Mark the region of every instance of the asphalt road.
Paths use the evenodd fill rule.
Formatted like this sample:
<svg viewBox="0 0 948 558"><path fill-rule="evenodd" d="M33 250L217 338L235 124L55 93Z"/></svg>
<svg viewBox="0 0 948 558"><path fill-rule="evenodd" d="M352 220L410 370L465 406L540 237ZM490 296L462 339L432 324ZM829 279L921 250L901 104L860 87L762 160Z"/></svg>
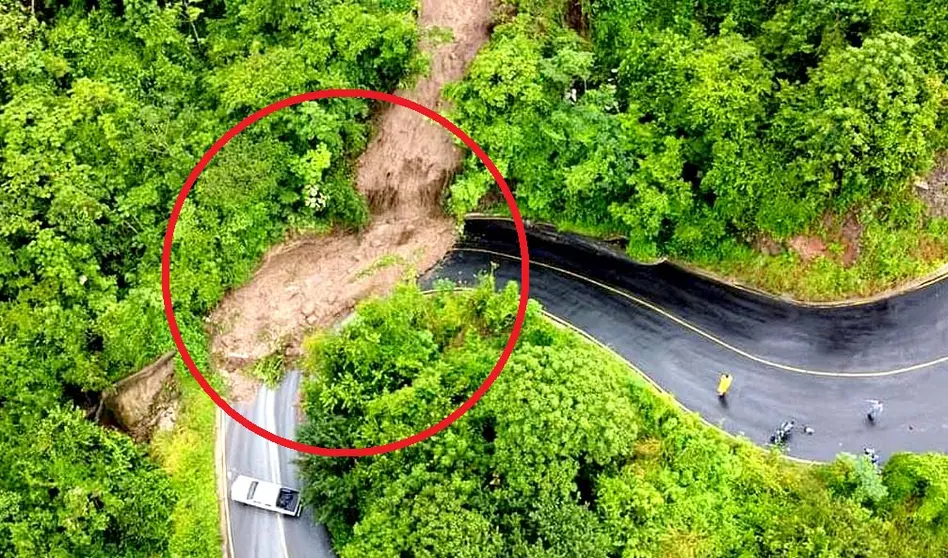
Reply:
<svg viewBox="0 0 948 558"><path fill-rule="evenodd" d="M533 228L528 238L531 259L530 295L550 313L589 333L639 368L686 407L701 414L709 422L764 445L772 432L784 419L813 427L814 435L795 435L787 448L791 455L805 459L830 460L839 452L861 453L864 447L874 447L883 458L895 451L948 451L948 281L940 281L909 293L877 302L837 308L800 307L697 277L669 264L637 265L583 239ZM494 264L498 285L520 280L518 250L512 224L502 220L468 220L465 239L432 275L465 283ZM724 407L715 394L718 375L726 370L736 378ZM886 409L874 426L865 417L869 398L882 400Z"/></svg>
<svg viewBox="0 0 948 558"><path fill-rule="evenodd" d="M234 558L294 558L301 557L324 558L334 557L327 531L315 523L309 511L305 509L299 518L293 518L236 503L228 499ZM300 485L293 462L297 456L296 452L272 443L248 431L229 417L225 417L225 444L228 486L238 473L300 489ZM262 386L252 404L235 405L236 410L259 425L282 436L293 438L295 434L296 420L295 400L300 378L299 372L290 372L275 391Z"/></svg>
<svg viewBox="0 0 948 558"><path fill-rule="evenodd" d="M764 445L775 427L788 418L814 429L814 435L795 434L787 449L793 457L827 461L840 452L861 453L864 447L874 447L883 458L896 451L948 451L948 280L884 301L839 308L800 307L699 278L667 263L653 266L637 265L591 241L542 229L531 229L528 241L531 257L530 295L550 313L578 327L623 356L684 405L724 429ZM306 512L297 520L231 503L231 525L236 557L333 557L327 533ZM445 277L465 284L493 266L498 285L519 280L518 247L509 221L474 219L466 224L466 238L423 282ZM226 456L229 477L239 473L298 487L292 462L295 453L257 437L226 418ZM294 401L300 375L291 373L277 391L262 389L253 403L237 409L260 425L292 438L296 415ZM724 406L715 395L716 382L721 371L728 371L736 378ZM874 426L866 421L867 399L881 399L886 408Z"/></svg>

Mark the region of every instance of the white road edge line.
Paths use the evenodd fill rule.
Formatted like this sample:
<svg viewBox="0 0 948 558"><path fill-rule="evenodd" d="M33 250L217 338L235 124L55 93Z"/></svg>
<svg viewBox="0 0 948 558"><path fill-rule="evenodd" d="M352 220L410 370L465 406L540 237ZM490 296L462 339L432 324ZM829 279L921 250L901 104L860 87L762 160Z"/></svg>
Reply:
<svg viewBox="0 0 948 558"><path fill-rule="evenodd" d="M267 419L269 432L277 433L277 427L275 415L275 392L269 388L263 387L262 389L265 394L265 411ZM272 476L276 484L282 485L281 473L279 463L278 446L272 442L266 441L268 448L270 467L272 470ZM283 558L289 558L284 522L284 518L282 514L276 514L279 536L280 546Z"/></svg>
<svg viewBox="0 0 948 558"><path fill-rule="evenodd" d="M229 508L230 504L229 495L229 480L227 474L226 431L226 420L224 412L218 407L216 411L216 449L217 453L216 460L218 464L217 470L218 478L218 492L221 499L219 509L223 517L224 529L222 545L224 558L233 558L235 554Z"/></svg>
<svg viewBox="0 0 948 558"><path fill-rule="evenodd" d="M596 338L591 334L567 321L544 310L542 315L556 325L573 332L597 347L611 355L641 377L661 396L669 400L683 412L694 415L707 426L722 433L726 436L738 440L747 440L756 448L766 452L770 450L745 437L736 435L723 428L711 422L698 412L690 409L682 403L670 392L666 390L637 366L610 347ZM780 452L780 456L791 461L809 465L819 465L825 462L806 459L793 456L788 453Z"/></svg>
<svg viewBox="0 0 948 558"><path fill-rule="evenodd" d="M709 421L698 412L687 407L675 397L674 393L667 391L639 367L591 334L564 319L553 314L544 309L540 309L542 316L556 326L572 331L580 337L608 353L643 379L659 397L669 400L684 413L695 416L708 427L734 440L741 441L747 441L753 447L766 453L770 451L765 447L754 442L745 436L733 434L722 427ZM819 465L827 462L796 457L788 453L778 452L780 457L790 461L805 465ZM456 286L451 291L458 292L465 292L474 290L470 287ZM435 288L421 291L423 295L429 296L439 293Z"/></svg>
<svg viewBox="0 0 948 558"><path fill-rule="evenodd" d="M531 259L529 264L549 269L584 281L625 298L662 316L722 347L746 358L764 365L786 371L808 375L849 379L854 378L862 378L891 376L914 371L948 362L948 355L929 361L897 369L884 371L852 372L835 372L807 369L778 363L758 356L736 347L656 305L619 289L585 276L552 265L539 262ZM490 250L471 248L454 248L452 251L481 253L503 257L513 260L520 261L519 257Z"/></svg>

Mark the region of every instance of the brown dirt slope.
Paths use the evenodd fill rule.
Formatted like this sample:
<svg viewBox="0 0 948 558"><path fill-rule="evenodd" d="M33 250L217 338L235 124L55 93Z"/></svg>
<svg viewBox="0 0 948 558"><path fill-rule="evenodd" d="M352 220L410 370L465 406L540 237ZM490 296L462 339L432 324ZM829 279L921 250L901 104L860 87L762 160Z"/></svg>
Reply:
<svg viewBox="0 0 948 558"><path fill-rule="evenodd" d="M102 402L105 412L104 422L121 428L138 441L148 440L155 430L168 430L173 426L177 412L178 388L174 373L175 367L174 352L168 352L147 367L115 384L103 392Z"/></svg>
<svg viewBox="0 0 948 558"><path fill-rule="evenodd" d="M932 217L948 217L948 151L940 153L936 157L935 166L928 175L916 181L916 191L920 198L925 202Z"/></svg>
<svg viewBox="0 0 948 558"><path fill-rule="evenodd" d="M460 164L462 155L453 142L453 137L438 125L406 108L394 106L384 112L379 120L378 132L358 163L357 187L369 201L375 213L389 213L387 217L412 220L424 216L425 211L437 210L440 193ZM490 0L477 0L466 2L453 2L445 0L424 0L418 23L424 28L440 27L451 29L453 42L433 47L423 45L432 55L430 75L421 79L411 91L404 91L397 94L442 112L444 108L441 92L444 84L461 79L480 46L489 38Z"/></svg>
<svg viewBox="0 0 948 558"><path fill-rule="evenodd" d="M292 355L305 329L326 327L350 311L363 298L388 293L409 269L420 273L437 263L454 242L454 222L442 214L439 203L440 193L462 161L462 155L449 132L420 115L394 105L383 111L377 122L377 132L357 165L357 189L368 199L372 210L371 224L360 234L333 234L329 236L298 239L272 249L250 282L228 295L210 318L215 333L211 347L218 367L230 382L232 399L245 399L253 395L253 383L243 375L231 373L285 346ZM451 42L421 46L431 55L431 71L410 90L396 93L430 107L443 109L440 93L445 84L461 78L477 51L488 39L491 20L491 0L472 0L461 3L444 0L422 0L420 26L449 28L454 36Z"/></svg>
<svg viewBox="0 0 948 558"><path fill-rule="evenodd" d="M860 252L860 245L863 229L855 213L850 212L841 219L835 217L829 213L824 214L821 223L821 234L794 236L787 241L787 246L799 255L804 262L809 262L819 257L826 257L837 260L845 267L849 267L855 264ZM840 254L835 254L830 248L830 243L837 244L841 249Z"/></svg>

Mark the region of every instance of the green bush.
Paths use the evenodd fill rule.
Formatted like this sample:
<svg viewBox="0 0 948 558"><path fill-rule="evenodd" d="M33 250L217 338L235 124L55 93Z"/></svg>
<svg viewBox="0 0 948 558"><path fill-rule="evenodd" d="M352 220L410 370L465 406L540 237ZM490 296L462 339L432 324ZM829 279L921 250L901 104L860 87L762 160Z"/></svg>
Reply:
<svg viewBox="0 0 948 558"><path fill-rule="evenodd" d="M283 378L286 372L283 354L275 353L257 361L254 365L252 371L253 375L267 386L272 388L278 385Z"/></svg>
<svg viewBox="0 0 948 558"><path fill-rule="evenodd" d="M33 415L14 425L6 422L2 425L6 434L0 443L0 553L6 556L78 556L103 557L147 556L159 554L167 547L170 524L170 510L176 499L167 478L128 437L101 428L87 421L80 411L53 408L49 412Z"/></svg>
<svg viewBox="0 0 948 558"><path fill-rule="evenodd" d="M885 481L893 501L908 503L912 509L912 517L924 524L945 529L948 525L948 457L937 454L921 455L901 454L893 457L887 464L885 472Z"/></svg>
<svg viewBox="0 0 948 558"><path fill-rule="evenodd" d="M944 523L943 458L897 454L881 476L866 459L847 456L820 468L798 465L710 428L654 389L617 357L542 318L539 306L531 301L521 338L505 369L481 401L447 429L429 439L393 453L353 460L307 456L300 460L305 501L328 528L340 557L425 556L613 557L618 556L809 556L872 557L938 555L948 550L948 525ZM353 322L339 332L320 334L308 340L302 403L306 418L299 440L326 447L368 447L412 435L446 417L481 384L507 339L519 298L513 283L495 294L489 277L474 291L457 292L447 289L426 297L416 287L402 286L391 298L362 303Z"/></svg>
<svg viewBox="0 0 948 558"><path fill-rule="evenodd" d="M141 1L3 3L0 7L0 265L0 431L4 432L0 499L9 504L0 515L0 554L28 556L153 556L169 550L185 556L208 551L199 544L216 544L216 520L191 523L214 533L189 539L186 512L195 494L181 495L187 505L176 506L172 489L185 489L189 484L168 477L136 453L130 441L88 424L57 435L57 448L71 459L51 460L36 452L36 431L75 415L75 406L173 347L164 322L159 270L162 238L173 203L189 172L216 139L250 113L289 95L333 86L393 90L419 66L414 2L365 0L274 3L256 1L172 3ZM206 342L203 318L228 290L248 278L262 253L289 230L361 226L368 216L365 204L351 186L351 163L367 143L371 105L352 99L309 103L269 116L235 138L215 158L190 193L176 228L171 267L176 316L193 352ZM213 425L197 420L188 423L208 435ZM204 485L210 486L213 469L200 468ZM166 469L185 476L192 472L166 463ZM168 528L173 506L177 524Z"/></svg>
<svg viewBox="0 0 948 558"><path fill-rule="evenodd" d="M904 220L900 215L918 210L911 189L912 178L930 168L935 151L948 147L945 136L946 100L944 49L948 43L947 8L918 2L889 3L872 0L806 0L686 2L628 2L592 0L577 3L586 23L577 23L575 1L515 2L517 14L503 19L464 80L449 90L456 121L487 149L513 187L523 214L564 228L627 237L629 255L645 261L669 255L718 268L747 268L751 256L732 262L734 244L765 236L781 241L817 229L823 216L871 212L887 236L901 234L903 253L868 258L853 289L796 285L794 294L815 292L818 298L864 293L869 283L884 287L931 266L938 257L919 255L919 233L930 219ZM485 171L471 159L452 188L452 207L459 215L478 207L491 185ZM829 283L828 274L797 265L817 282Z"/></svg>

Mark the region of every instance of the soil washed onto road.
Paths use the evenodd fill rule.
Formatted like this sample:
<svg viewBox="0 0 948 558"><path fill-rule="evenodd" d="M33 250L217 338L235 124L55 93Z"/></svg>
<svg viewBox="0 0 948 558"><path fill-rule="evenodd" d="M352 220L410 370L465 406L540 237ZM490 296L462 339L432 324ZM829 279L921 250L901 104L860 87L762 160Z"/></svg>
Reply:
<svg viewBox="0 0 948 558"><path fill-rule="evenodd" d="M463 154L454 144L452 135L437 124L408 109L390 105L378 117L375 135L357 165L357 188L368 201L372 212L370 225L359 233L335 233L328 236L299 238L272 249L250 282L228 295L210 318L215 334L211 347L218 368L229 382L232 401L252 399L257 383L237 372L274 351L284 349L294 355L304 330L328 326L352 310L355 304L366 297L386 294L408 273L423 273L443 257L456 240L454 220L443 214L440 204L441 193L462 161ZM445 84L461 79L480 47L488 40L491 17L491 1L485 0L457 3L423 0L419 23L422 28L447 28L452 32L453 41L421 45L431 56L430 74L420 79L412 90L395 93L443 113L441 92Z"/></svg>

